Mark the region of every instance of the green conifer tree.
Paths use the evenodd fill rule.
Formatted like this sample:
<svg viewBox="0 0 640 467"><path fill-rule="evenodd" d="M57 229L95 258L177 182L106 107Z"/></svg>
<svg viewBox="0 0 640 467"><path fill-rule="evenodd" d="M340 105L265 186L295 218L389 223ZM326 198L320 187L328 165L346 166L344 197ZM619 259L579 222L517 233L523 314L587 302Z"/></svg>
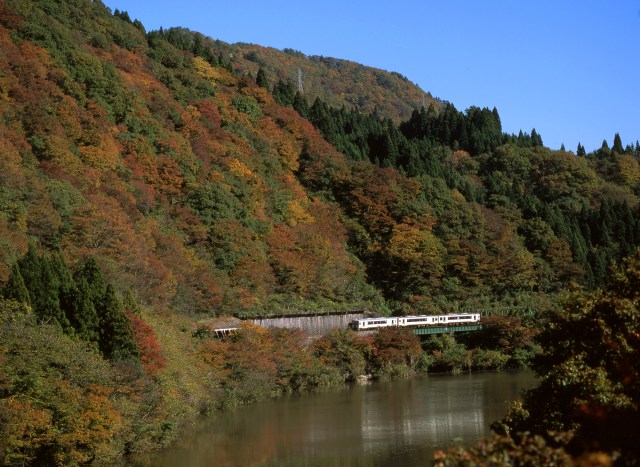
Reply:
<svg viewBox="0 0 640 467"><path fill-rule="evenodd" d="M531 138L532 146L535 147L539 147L543 146L542 138L541 137L534 128L533 128L531 132Z"/></svg>
<svg viewBox="0 0 640 467"><path fill-rule="evenodd" d="M604 139L602 143L601 148L597 151L597 155L602 158L604 158L608 157L612 155L611 150L606 139Z"/></svg>
<svg viewBox="0 0 640 467"><path fill-rule="evenodd" d="M269 89L269 85L267 77L265 72L263 68L261 67L260 67L257 73L256 78L256 84L260 87L264 88Z"/></svg>
<svg viewBox="0 0 640 467"><path fill-rule="evenodd" d="M74 278L77 284L83 279L85 280L88 287L89 298L95 306L103 298L105 291L105 281L100 267L94 256L88 256L85 260L82 266L76 273Z"/></svg>
<svg viewBox="0 0 640 467"><path fill-rule="evenodd" d="M306 99L300 92L296 92L293 102L293 108L304 118L309 118L309 107L308 103Z"/></svg>
<svg viewBox="0 0 640 467"><path fill-rule="evenodd" d="M18 261L18 267L23 278L26 287L35 303L36 300L35 294L39 294L41 291L41 263L40 258L34 244L30 243L27 253Z"/></svg>
<svg viewBox="0 0 640 467"><path fill-rule="evenodd" d="M99 341L99 320L94 303L91 299L90 294L90 288L85 279L81 277L76 286L65 295L63 299L69 320L75 331L76 335L85 341L94 344L97 348Z"/></svg>
<svg viewBox="0 0 640 467"><path fill-rule="evenodd" d="M12 267L9 279L4 289L3 293L4 299L12 299L30 306L31 304L31 300L19 267L16 263Z"/></svg>
<svg viewBox="0 0 640 467"><path fill-rule="evenodd" d="M492 114L494 118L495 123L497 127L497 129L500 133L502 132L502 128L501 121L498 111L496 107L495 106L492 110Z"/></svg>
<svg viewBox="0 0 640 467"><path fill-rule="evenodd" d="M135 361L139 355L137 347L134 338L130 320L125 313L113 286L108 284L101 302L99 306L100 328L100 339L99 346L101 351L106 358L117 361Z"/></svg>
<svg viewBox="0 0 640 467"><path fill-rule="evenodd" d="M66 332L71 332L71 326L64 311L61 306L60 299L60 291L61 281L57 274L51 258L41 257L41 291L37 298L34 296L34 310L39 318L45 322L52 322L58 324Z"/></svg>
<svg viewBox="0 0 640 467"><path fill-rule="evenodd" d="M623 154L624 150L622 142L619 133L616 133L614 137L613 147L612 148L612 152L618 153L619 154Z"/></svg>
<svg viewBox="0 0 640 467"><path fill-rule="evenodd" d="M272 94L277 103L283 106L292 107L295 95L295 89L293 83L289 80L285 81L279 80L274 87L272 91Z"/></svg>
<svg viewBox="0 0 640 467"><path fill-rule="evenodd" d="M59 294L65 294L75 288L75 283L66 263L60 253L53 253L49 259L52 270L58 282Z"/></svg>
<svg viewBox="0 0 640 467"><path fill-rule="evenodd" d="M34 245L30 244L28 251L18 262L18 268L23 279L24 284L28 292L32 308L37 319L41 321L54 323L59 325L66 331L70 331L70 325L60 305L59 295L60 279L56 273L56 268L50 258L38 255Z"/></svg>

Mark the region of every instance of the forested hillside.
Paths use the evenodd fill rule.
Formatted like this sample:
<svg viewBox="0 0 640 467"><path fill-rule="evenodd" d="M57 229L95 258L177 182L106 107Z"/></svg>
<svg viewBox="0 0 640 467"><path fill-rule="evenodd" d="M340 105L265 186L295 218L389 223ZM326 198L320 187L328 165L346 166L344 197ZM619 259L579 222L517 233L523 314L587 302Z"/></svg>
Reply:
<svg viewBox="0 0 640 467"><path fill-rule="evenodd" d="M623 145L618 136L594 153L549 150L538 133L503 134L498 110L472 107L463 112L432 98L402 77L344 61L213 41L186 29L149 31L125 12L111 11L98 0L7 0L0 5L0 358L0 416L6 461L85 462L93 456L111 457L167 443L181 422L226 400L246 402L258 397L245 387L225 386L220 381L240 380L258 386L227 369L216 373L225 354L249 375L257 363L232 352L255 348L271 368L268 395L338 379L328 344L319 344L303 369L290 367L299 336L267 336L253 329L255 340L224 348L193 335L198 321L214 317L363 309L381 313L432 313L466 309L530 319L557 305L556 296L572 283L590 288L601 287L609 265L632 253L640 243L640 145ZM305 74L302 94L294 81L299 67ZM407 343L407 356L416 349Z"/></svg>

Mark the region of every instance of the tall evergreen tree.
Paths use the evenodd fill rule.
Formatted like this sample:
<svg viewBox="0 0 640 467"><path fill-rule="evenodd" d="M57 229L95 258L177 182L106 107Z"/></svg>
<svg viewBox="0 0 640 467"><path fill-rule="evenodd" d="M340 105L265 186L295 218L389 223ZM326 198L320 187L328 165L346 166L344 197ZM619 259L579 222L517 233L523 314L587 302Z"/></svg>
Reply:
<svg viewBox="0 0 640 467"><path fill-rule="evenodd" d="M542 138L541 137L538 133L534 127L531 132L531 136L532 146L535 147L539 147L543 146Z"/></svg>
<svg viewBox="0 0 640 467"><path fill-rule="evenodd" d="M25 283L19 268L16 263L12 267L10 276L3 292L4 299L12 299L31 306L31 301L28 290L25 285Z"/></svg>
<svg viewBox="0 0 640 467"><path fill-rule="evenodd" d="M90 296L90 287L82 276L77 283L77 285L64 296L65 308L69 310L67 313L69 320L75 331L77 336L84 340L97 346L99 342L99 320L95 305Z"/></svg>
<svg viewBox="0 0 640 467"><path fill-rule="evenodd" d="M89 299L95 304L99 303L105 292L105 281L100 267L95 257L89 255L85 260L82 266L76 273L74 278L77 284L82 280L86 281L88 290Z"/></svg>
<svg viewBox="0 0 640 467"><path fill-rule="evenodd" d="M619 154L623 154L624 150L622 142L619 133L616 133L614 137L613 147L612 148L612 152L618 153Z"/></svg>
<svg viewBox="0 0 640 467"><path fill-rule="evenodd" d="M41 259L41 295L34 299L35 304L34 310L41 320L48 322L52 322L60 325L65 332L71 331L71 326L64 311L61 306L60 299L60 292L61 280L51 259L43 256Z"/></svg>
<svg viewBox="0 0 640 467"><path fill-rule="evenodd" d="M293 108L304 118L309 118L309 107L308 103L306 99L300 92L296 92L293 102Z"/></svg>
<svg viewBox="0 0 640 467"><path fill-rule="evenodd" d="M277 103L283 106L290 107L293 105L295 95L296 91L293 84L290 80L282 81L284 80L279 80L274 87L272 91L272 94Z"/></svg>
<svg viewBox="0 0 640 467"><path fill-rule="evenodd" d="M125 313L113 286L110 283L106 288L102 300L98 306L100 322L100 339L99 346L101 351L106 358L118 361L127 361L136 360L139 355L135 341L130 320Z"/></svg>
<svg viewBox="0 0 640 467"><path fill-rule="evenodd" d="M579 141L577 148L576 156L584 156L586 155L586 151L584 147L584 145L583 147Z"/></svg>
<svg viewBox="0 0 640 467"><path fill-rule="evenodd" d="M53 253L49 259L52 270L58 282L58 289L60 295L65 294L75 288L75 283L64 259L60 253Z"/></svg>
<svg viewBox="0 0 640 467"><path fill-rule="evenodd" d="M311 107L309 113L309 119L328 141L333 141L338 131L337 126L330 112L329 106L319 98L316 98L313 105Z"/></svg>
<svg viewBox="0 0 640 467"><path fill-rule="evenodd" d="M501 120L498 111L496 107L493 107L492 113L498 129L500 133L501 131L502 133L502 129Z"/></svg>
<svg viewBox="0 0 640 467"><path fill-rule="evenodd" d="M264 88L269 89L269 85L267 77L265 72L263 68L261 67L260 67L257 73L256 78L256 84L260 87Z"/></svg>
<svg viewBox="0 0 640 467"><path fill-rule="evenodd" d="M41 264L40 257L33 243L30 243L27 253L18 261L18 267L23 278L26 287L29 292L33 306L36 300L35 294L36 295L42 294L41 275Z"/></svg>
<svg viewBox="0 0 640 467"><path fill-rule="evenodd" d="M66 317L60 306L59 293L59 289L60 281L50 259L43 256L38 255L34 245L30 244L28 251L18 262L18 268L23 279L25 286L28 291L32 308L36 317L41 321L59 324L64 330L69 330L70 326Z"/></svg>
<svg viewBox="0 0 640 467"><path fill-rule="evenodd" d="M518 147L524 147L526 146L525 141L525 136L522 130L520 130L517 137L517 143Z"/></svg>
<svg viewBox="0 0 640 467"><path fill-rule="evenodd" d="M611 150L606 139L604 139L602 143L601 147L598 151L598 156L603 157L611 156Z"/></svg>

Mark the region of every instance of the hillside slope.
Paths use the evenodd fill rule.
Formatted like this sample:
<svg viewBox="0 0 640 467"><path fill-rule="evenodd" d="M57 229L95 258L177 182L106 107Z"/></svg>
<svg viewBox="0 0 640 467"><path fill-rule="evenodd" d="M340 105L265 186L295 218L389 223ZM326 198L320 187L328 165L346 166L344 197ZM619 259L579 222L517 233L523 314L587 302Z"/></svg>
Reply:
<svg viewBox="0 0 640 467"><path fill-rule="evenodd" d="M3 4L1 39L0 143L3 149L0 227L4 244L0 258L0 281L7 282L12 266L32 241L41 251L60 251L71 266L94 255L118 290L132 292L140 302L193 315L237 314L370 307L385 309L383 298L394 307L448 309L452 300L461 304L555 291L570 280L599 286L609 263L627 255L638 243L638 148L623 149L620 142L586 158L544 148L539 135L503 136L497 110L472 108L463 114L449 104L415 112L399 126L379 115L349 110L334 91L357 75L369 81L376 73L359 65L342 62L331 80L323 72L304 72L324 80L320 88L327 98L301 104L309 121L290 107L279 105L269 91L244 74L245 67L260 61L284 77L295 67L328 61L251 46L210 43L201 35L181 29L146 33L142 24L121 11L114 15L101 3L11 0ZM406 101L419 89L412 87L383 102ZM383 86L369 86L369 92L391 91Z"/></svg>
<svg viewBox="0 0 640 467"><path fill-rule="evenodd" d="M105 9L79 1L75 6L49 3L54 10L27 9L28 2L15 2L16 11L29 12L25 19L4 7L4 24L15 20L15 32L37 42L14 40L10 29L2 29L3 77L2 127L4 207L2 222L6 247L3 251L2 279L7 280L9 268L32 239L43 248L63 250L70 264L89 254L99 257L110 277L121 287L132 288L144 303L164 303L188 312L234 312L256 305L256 300L283 293L314 300L360 301L365 286L361 265L346 252L346 233L340 226L338 208L307 193L295 176L303 146L315 151L334 152L298 113L277 106L266 91L160 39L148 41L140 30ZM70 29L77 23L86 23L85 33ZM105 25L102 30L94 28L96 21Z"/></svg>
<svg viewBox="0 0 640 467"><path fill-rule="evenodd" d="M347 98L332 106L331 101L301 102L309 121L290 107L279 105L269 91L244 74L245 67L260 61L283 76L299 66L328 61L246 45L226 46L184 29L148 33L124 12L113 14L101 3L11 0L2 8L0 138L4 155L0 226L4 245L0 258L0 281L7 281L12 266L32 242L43 251L60 251L72 266L94 255L120 292L131 291L140 302L187 313L236 314L369 307L384 309L383 297L396 308L417 302L444 310L451 299L462 304L482 296L491 301L558 290L567 280L600 285L608 263L628 254L638 243L638 148L615 146L586 158L544 148L539 135L503 136L497 110L472 108L463 114L450 105L415 112L399 126L379 116L345 108ZM324 79L321 89L327 99L340 99L334 91L357 75L368 81L376 73L359 65L344 62L331 80L323 72L304 72ZM419 89L413 87L380 102L407 101ZM370 85L369 92L388 88Z"/></svg>

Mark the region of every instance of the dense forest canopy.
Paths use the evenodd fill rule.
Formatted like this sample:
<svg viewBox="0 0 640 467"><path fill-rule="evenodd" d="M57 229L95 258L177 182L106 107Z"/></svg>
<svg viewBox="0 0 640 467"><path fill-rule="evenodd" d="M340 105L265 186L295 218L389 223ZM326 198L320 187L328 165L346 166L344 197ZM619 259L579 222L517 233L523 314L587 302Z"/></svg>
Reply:
<svg viewBox="0 0 640 467"><path fill-rule="evenodd" d="M496 330L510 318L513 328L538 320L544 311L556 309L564 289L577 286L593 290L603 285L610 266L633 253L640 243L640 144L623 143L617 134L594 153L548 149L537 131L504 134L498 110L474 107L462 111L425 93L401 75L325 57L308 57L291 49L280 51L244 44L228 45L182 27L148 32L140 21L94 0L7 0L0 5L0 332L6 344L0 348L0 362L10 362L0 372L0 423L12 422L4 455L11 462L53 459L57 462L83 462L98 454L106 457L167 442L179 422L212 405L221 392L245 402L254 398L252 364L235 352L246 346L272 350L263 355L269 394L328 381L371 365L386 368L388 360L413 361L416 343L385 335L380 342L403 341L400 357L369 352L375 344L339 332L318 343L303 366L294 370L285 350L301 337L249 329L232 343L201 343L190 334L199 320L228 315L245 316L364 309L383 314L434 313L472 309L497 318ZM51 342L38 350L54 370L16 358L22 345ZM348 369L336 374L330 347L338 340L350 349ZM87 426L68 425L78 413L102 429L97 439L87 438ZM55 362L68 369L91 368L77 380L57 373ZM138 428L123 420L144 410L153 415ZM219 371L222 354L246 373ZM31 396L43 393L53 402L35 406ZM64 440L49 426L68 427ZM21 444L28 433L38 433L31 443ZM77 359L70 361L64 349L74 349ZM30 420L19 417L31 409L36 415ZM82 394L87 405L73 403ZM528 336L525 352L533 352Z"/></svg>

